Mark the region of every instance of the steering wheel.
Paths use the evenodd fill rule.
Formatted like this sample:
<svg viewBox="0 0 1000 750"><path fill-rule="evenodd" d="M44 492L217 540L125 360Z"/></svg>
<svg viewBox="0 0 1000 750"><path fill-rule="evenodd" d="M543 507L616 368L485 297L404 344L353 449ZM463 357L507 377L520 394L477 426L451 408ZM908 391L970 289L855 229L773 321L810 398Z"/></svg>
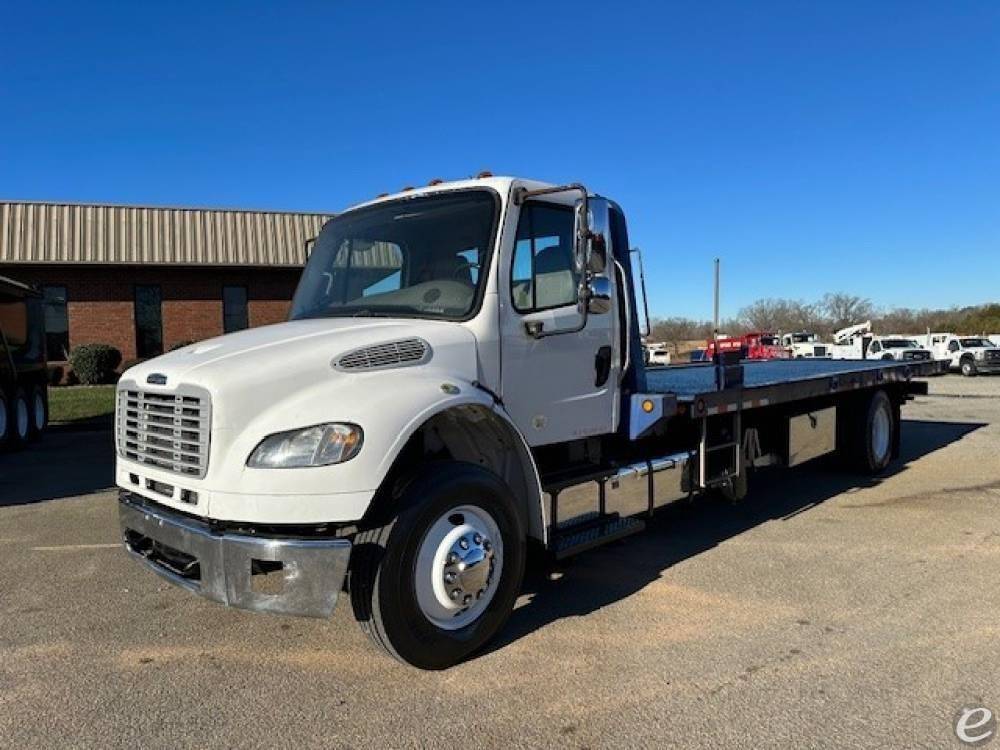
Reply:
<svg viewBox="0 0 1000 750"><path fill-rule="evenodd" d="M459 274L469 272L473 269L479 270L481 264L471 261L465 261L454 269L452 276L455 281L464 281L465 279L459 279Z"/></svg>

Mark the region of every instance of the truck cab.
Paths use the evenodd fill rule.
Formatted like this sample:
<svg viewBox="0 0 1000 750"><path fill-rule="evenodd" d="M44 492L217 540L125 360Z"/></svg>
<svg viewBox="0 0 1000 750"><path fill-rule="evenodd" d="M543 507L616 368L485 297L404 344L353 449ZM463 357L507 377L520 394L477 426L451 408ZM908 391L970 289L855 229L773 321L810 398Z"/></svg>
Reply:
<svg viewBox="0 0 1000 750"><path fill-rule="evenodd" d="M792 358L798 359L805 358L827 358L831 356L829 346L823 343L816 334L802 331L800 332L782 334L781 344Z"/></svg>
<svg viewBox="0 0 1000 750"><path fill-rule="evenodd" d="M917 340L897 335L874 337L870 342L867 353L869 358L904 361L927 360L931 359L931 351L920 346Z"/></svg>
<svg viewBox="0 0 1000 750"><path fill-rule="evenodd" d="M953 334L937 335L934 345L935 358L948 361L950 370L956 370L969 377L979 374L990 374L1000 372L1000 347L996 346L990 339L983 336L961 336Z"/></svg>

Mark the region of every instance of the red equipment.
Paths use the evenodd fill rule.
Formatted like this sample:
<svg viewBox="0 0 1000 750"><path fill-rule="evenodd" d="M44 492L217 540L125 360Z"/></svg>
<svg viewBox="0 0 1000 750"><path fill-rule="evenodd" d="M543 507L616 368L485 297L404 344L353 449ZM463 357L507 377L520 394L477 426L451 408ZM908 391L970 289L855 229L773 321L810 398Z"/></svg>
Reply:
<svg viewBox="0 0 1000 750"><path fill-rule="evenodd" d="M790 353L780 345L780 339L776 334L764 332L755 332L745 334L740 337L728 337L718 339L718 348L720 352L725 352L739 350L741 354L741 359L754 360L786 359L791 357ZM715 341L709 340L706 345L705 358L710 360L714 358L715 350Z"/></svg>

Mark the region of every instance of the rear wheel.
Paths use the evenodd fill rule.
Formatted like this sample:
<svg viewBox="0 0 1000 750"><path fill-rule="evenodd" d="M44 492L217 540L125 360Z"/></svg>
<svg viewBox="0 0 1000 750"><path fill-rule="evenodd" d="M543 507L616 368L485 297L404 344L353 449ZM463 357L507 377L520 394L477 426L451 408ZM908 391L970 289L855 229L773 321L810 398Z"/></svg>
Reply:
<svg viewBox="0 0 1000 750"><path fill-rule="evenodd" d="M480 467L461 463L440 463L417 477L392 504L399 509L385 524L358 533L355 540L350 587L356 617L374 642L397 659L423 669L442 669L454 665L477 650L500 630L510 613L522 582L526 550L525 536L511 491L499 477Z"/></svg>
<svg viewBox="0 0 1000 750"><path fill-rule="evenodd" d="M30 429L31 437L36 437L40 436L47 426L48 414L47 394L44 386L36 385L31 389L30 396Z"/></svg>
<svg viewBox="0 0 1000 750"><path fill-rule="evenodd" d="M851 467L867 474L878 474L888 466L892 459L894 443L897 432L897 410L885 391L879 390L874 393L863 409L853 413L857 416L847 423L847 429L842 432L841 450L846 452Z"/></svg>
<svg viewBox="0 0 1000 750"><path fill-rule="evenodd" d="M27 442L31 433L31 417L28 396L23 388L17 388L7 416L11 423L8 428L10 444L14 446L20 446Z"/></svg>
<svg viewBox="0 0 1000 750"><path fill-rule="evenodd" d="M1 390L0 393L0 451L7 447L10 441L10 436L12 421L10 414L11 413L9 401Z"/></svg>

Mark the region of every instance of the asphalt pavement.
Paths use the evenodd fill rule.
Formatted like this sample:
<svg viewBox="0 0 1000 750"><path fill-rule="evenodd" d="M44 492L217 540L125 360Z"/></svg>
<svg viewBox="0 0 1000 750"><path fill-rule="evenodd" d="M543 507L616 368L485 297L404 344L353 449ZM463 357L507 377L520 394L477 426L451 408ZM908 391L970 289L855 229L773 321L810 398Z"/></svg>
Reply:
<svg viewBox="0 0 1000 750"><path fill-rule="evenodd" d="M551 572L535 566L505 632L486 652L448 671L428 674L396 663L370 647L345 605L328 621L257 615L221 607L175 589L131 562L118 545L110 432L51 433L32 451L0 456L0 748L81 747L617 747L960 747L953 731L953 717L966 704L1000 710L1000 391L1000 379L949 376L931 381L932 394L904 407L903 459L879 480L862 480L821 465L754 476L749 498L735 506L708 501L665 513L642 535L590 552Z"/></svg>

